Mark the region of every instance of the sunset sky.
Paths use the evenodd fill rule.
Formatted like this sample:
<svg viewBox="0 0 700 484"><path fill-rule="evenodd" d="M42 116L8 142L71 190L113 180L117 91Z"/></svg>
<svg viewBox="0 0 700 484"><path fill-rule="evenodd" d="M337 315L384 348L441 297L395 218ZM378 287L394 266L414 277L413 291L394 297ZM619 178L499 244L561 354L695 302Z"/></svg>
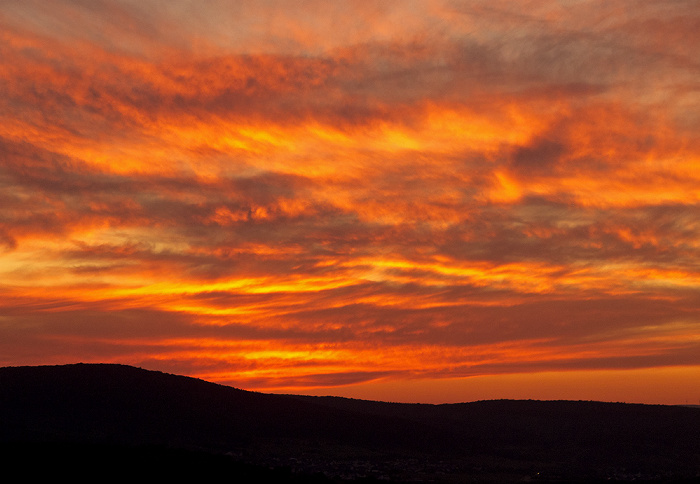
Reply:
<svg viewBox="0 0 700 484"><path fill-rule="evenodd" d="M696 0L232 1L17 1L0 2L0 366L110 362L187 375L251 390L439 403L495 398L586 399L655 403L700 403L700 9Z"/></svg>

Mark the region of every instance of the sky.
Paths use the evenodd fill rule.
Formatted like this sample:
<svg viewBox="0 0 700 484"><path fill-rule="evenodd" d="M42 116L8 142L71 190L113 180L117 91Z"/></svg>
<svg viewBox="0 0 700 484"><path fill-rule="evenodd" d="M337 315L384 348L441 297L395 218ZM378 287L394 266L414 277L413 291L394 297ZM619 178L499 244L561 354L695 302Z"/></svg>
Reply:
<svg viewBox="0 0 700 484"><path fill-rule="evenodd" d="M254 391L334 395L395 401L438 403L497 398L573 399L675 404L700 403L700 25L697 1L593 0L199 1L9 1L0 2L0 366L110 362L187 375Z"/></svg>

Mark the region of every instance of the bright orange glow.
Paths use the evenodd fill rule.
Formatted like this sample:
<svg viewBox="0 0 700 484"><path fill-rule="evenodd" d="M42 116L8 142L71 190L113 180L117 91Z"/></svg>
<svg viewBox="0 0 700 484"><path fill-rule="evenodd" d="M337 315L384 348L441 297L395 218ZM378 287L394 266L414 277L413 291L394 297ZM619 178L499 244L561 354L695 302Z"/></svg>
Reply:
<svg viewBox="0 0 700 484"><path fill-rule="evenodd" d="M330 393L405 401L453 401L486 398L571 398L673 403L697 400L700 359L700 128L696 53L667 36L671 30L693 42L699 34L677 20L697 14L681 2L661 8L650 3L622 9L580 1L564 9L551 0L493 5L479 0L468 9L452 1L318 4L307 13L291 6L242 3L233 15L225 3L206 3L194 19L178 1L155 7L117 0L94 8L70 4L2 4L0 17L0 365L110 361L187 374L245 388L266 391ZM668 392L665 378L686 388ZM135 20L127 26L111 21L122 16Z"/></svg>
<svg viewBox="0 0 700 484"><path fill-rule="evenodd" d="M697 396L700 392L700 366L626 370L596 370L561 372L542 372L496 375L487 375L471 378L456 379L452 378L382 381L377 381L348 386L334 391L339 395L352 398L413 403L457 403L467 401L498 399L587 400L670 405L681 404L699 405L700 401ZM327 395L328 389L304 389L309 395Z"/></svg>

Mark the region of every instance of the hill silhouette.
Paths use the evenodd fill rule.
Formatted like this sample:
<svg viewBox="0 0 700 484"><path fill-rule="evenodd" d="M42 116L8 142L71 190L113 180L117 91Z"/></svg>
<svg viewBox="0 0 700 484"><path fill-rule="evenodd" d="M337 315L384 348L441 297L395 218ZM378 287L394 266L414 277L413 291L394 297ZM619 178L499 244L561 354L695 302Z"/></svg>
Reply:
<svg viewBox="0 0 700 484"><path fill-rule="evenodd" d="M549 481L641 480L665 482L692 481L700 476L700 409L672 406L573 401L517 401L505 400L443 405L385 403L342 398L266 394L246 391L186 377L113 364L78 364L74 365L0 368L0 456L5 468L21 466L25 469L47 468L73 474L88 465L125 473L148 469L162 477L168 471L175 476L226 473L237 476L237 481L322 482L345 480L435 481L513 482L528 478Z"/></svg>

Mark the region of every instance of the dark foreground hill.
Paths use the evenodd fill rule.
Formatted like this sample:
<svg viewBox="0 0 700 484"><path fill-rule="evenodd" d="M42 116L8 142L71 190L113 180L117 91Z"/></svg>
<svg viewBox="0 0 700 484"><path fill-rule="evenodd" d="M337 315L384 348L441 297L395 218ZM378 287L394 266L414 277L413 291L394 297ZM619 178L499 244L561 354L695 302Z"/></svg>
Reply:
<svg viewBox="0 0 700 484"><path fill-rule="evenodd" d="M78 364L62 366L0 368L0 462L6 472L15 466L28 476L38 472L89 477L105 475L168 477L222 477L230 481L325 482L344 480L375 480L439 482L513 482L527 479L562 482L627 481L700 482L700 408L636 405L595 402L489 401L448 405L395 404L338 398L274 395L249 392L185 377L123 366Z"/></svg>

